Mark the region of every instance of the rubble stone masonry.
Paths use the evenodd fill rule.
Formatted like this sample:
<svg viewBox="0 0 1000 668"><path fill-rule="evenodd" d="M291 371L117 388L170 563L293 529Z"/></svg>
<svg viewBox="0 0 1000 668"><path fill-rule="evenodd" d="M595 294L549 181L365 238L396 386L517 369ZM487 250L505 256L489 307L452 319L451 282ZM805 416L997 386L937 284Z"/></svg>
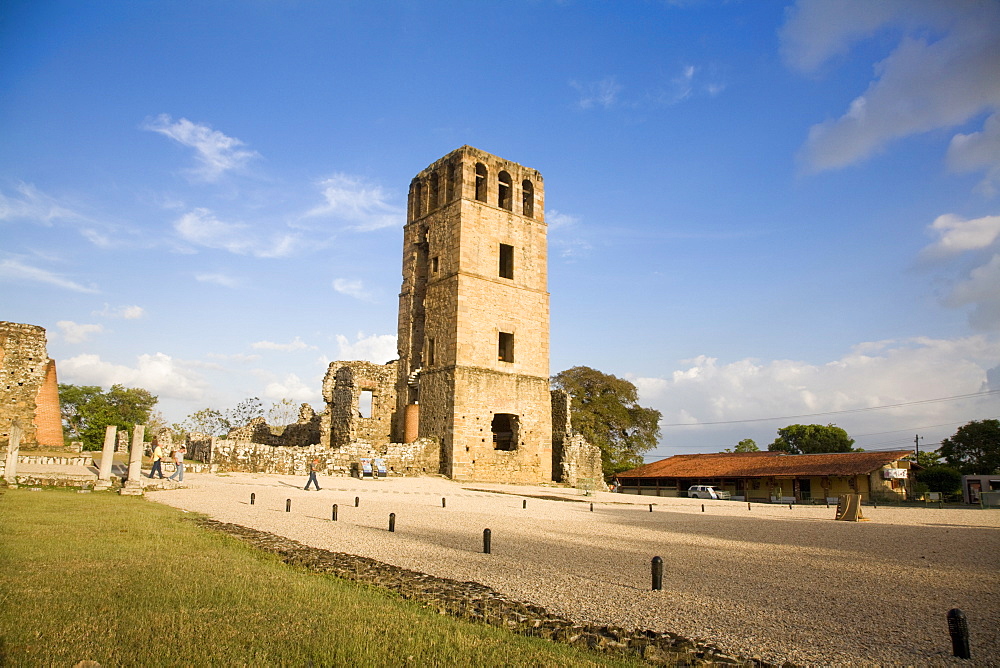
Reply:
<svg viewBox="0 0 1000 668"><path fill-rule="evenodd" d="M11 425L16 419L23 429L22 446L64 447L62 430L55 363L47 354L45 329L39 326L0 321L0 445L6 446L9 439Z"/></svg>

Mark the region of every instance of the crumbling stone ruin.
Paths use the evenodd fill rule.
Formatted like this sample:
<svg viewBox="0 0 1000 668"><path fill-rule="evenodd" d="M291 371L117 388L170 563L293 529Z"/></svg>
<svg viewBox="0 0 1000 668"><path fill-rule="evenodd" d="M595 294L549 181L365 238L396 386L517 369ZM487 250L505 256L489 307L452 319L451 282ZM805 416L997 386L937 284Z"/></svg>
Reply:
<svg viewBox="0 0 1000 668"><path fill-rule="evenodd" d="M0 321L0 445L6 445L10 437L11 425L17 419L22 429L21 446L64 447L61 419L55 361L47 356L45 329L39 326Z"/></svg>
<svg viewBox="0 0 1000 668"><path fill-rule="evenodd" d="M362 361L331 362L323 382L325 409L278 434L261 419L230 432L226 439L189 436L188 453L221 469L305 473L307 460L318 455L327 473L354 472L360 458L381 458L393 474L441 474L459 480L535 483L556 482L603 485L600 451L571 430L567 397L549 393L549 294L547 290L547 248L543 180L539 172L465 145L425 168L411 181L403 247L403 276L398 315L398 360L383 365Z"/></svg>

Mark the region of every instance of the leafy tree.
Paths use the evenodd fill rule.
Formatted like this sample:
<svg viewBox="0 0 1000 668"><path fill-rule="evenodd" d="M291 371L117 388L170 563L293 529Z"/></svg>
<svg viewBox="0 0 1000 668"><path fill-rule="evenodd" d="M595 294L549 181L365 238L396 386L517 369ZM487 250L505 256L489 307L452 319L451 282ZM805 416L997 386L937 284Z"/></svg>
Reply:
<svg viewBox="0 0 1000 668"><path fill-rule="evenodd" d="M268 410L267 417L268 424L276 426L285 426L297 422L299 414L299 408L292 399L284 398L279 402L273 402L271 408Z"/></svg>
<svg viewBox="0 0 1000 668"><path fill-rule="evenodd" d="M781 451L798 454L853 452L854 440L849 437L846 431L832 424L826 425L804 425L794 424L778 430L778 438L768 446L768 451Z"/></svg>
<svg viewBox="0 0 1000 668"><path fill-rule="evenodd" d="M760 450L756 443L753 439L748 438L740 441L735 448L729 448L725 449L725 452L734 452L738 453L753 452L757 452Z"/></svg>
<svg viewBox="0 0 1000 668"><path fill-rule="evenodd" d="M946 462L966 475L1000 473L1000 420L991 419L989 420L974 420L959 427L954 436L943 440L939 451Z"/></svg>
<svg viewBox="0 0 1000 668"><path fill-rule="evenodd" d="M947 495L952 495L961 493L961 480L962 474L956 469L952 467L943 465L938 465L917 472L916 477L919 482L927 485L929 491L940 492Z"/></svg>
<svg viewBox="0 0 1000 668"><path fill-rule="evenodd" d="M662 414L657 410L638 405L638 389L630 382L585 366L577 366L554 375L551 379L552 385L567 392L571 398L571 418L574 429L601 449L603 469L605 476L642 465L641 453L651 449L657 444L660 435L659 422Z"/></svg>
<svg viewBox="0 0 1000 668"><path fill-rule="evenodd" d="M186 419L178 425L180 429L185 432L197 432L213 436L217 436L225 434L230 429L230 424L228 420L222 412L218 410L210 408L205 408L188 415Z"/></svg>
<svg viewBox="0 0 1000 668"><path fill-rule="evenodd" d="M256 397L250 397L243 400L233 409L226 411L225 416L229 423L230 427L241 427L246 425L253 419L264 416L264 412L263 405L260 399Z"/></svg>
<svg viewBox="0 0 1000 668"><path fill-rule="evenodd" d="M916 463L922 468L927 469L940 464L940 456L938 451L922 451L917 454Z"/></svg>
<svg viewBox="0 0 1000 668"><path fill-rule="evenodd" d="M116 384L106 391L96 386L79 386L59 383L59 393L64 429L68 438L82 441L86 450L100 450L103 446L106 428L112 425L131 432L137 424L148 424L158 399L146 390L139 388L129 388Z"/></svg>

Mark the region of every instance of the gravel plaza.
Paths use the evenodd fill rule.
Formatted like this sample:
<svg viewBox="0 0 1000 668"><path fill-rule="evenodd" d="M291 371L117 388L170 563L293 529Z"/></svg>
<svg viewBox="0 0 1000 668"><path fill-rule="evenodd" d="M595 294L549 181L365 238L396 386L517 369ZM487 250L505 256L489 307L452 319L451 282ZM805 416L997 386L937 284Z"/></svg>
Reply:
<svg viewBox="0 0 1000 668"><path fill-rule="evenodd" d="M233 473L186 475L183 488L146 492L150 500L283 536L317 548L363 556L435 576L478 582L519 600L534 603L578 621L666 631L708 641L733 654L773 662L818 665L970 665L953 657L946 617L949 608L961 608L968 618L973 666L1000 666L1000 512L970 508L864 506L867 522L834 522L835 508L818 505L747 504L743 502L626 495L544 486L459 483L437 477L365 480L343 477L320 477L321 491L303 491L304 476ZM664 559L663 591L651 591L650 562L655 555ZM483 554L483 530L491 530L491 554ZM395 513L394 532L388 532L389 513ZM334 503L338 510L337 522L330 520Z"/></svg>

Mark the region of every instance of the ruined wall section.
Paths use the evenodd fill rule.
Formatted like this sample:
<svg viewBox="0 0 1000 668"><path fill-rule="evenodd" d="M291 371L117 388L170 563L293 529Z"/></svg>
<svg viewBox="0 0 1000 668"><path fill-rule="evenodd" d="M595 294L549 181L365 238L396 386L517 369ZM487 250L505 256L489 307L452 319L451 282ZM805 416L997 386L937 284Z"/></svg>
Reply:
<svg viewBox="0 0 1000 668"><path fill-rule="evenodd" d="M551 390L552 427L552 452L554 477L557 481L570 484L575 487L587 486L591 489L605 489L601 451L599 447L591 444L580 434L573 432L570 411L571 399L568 393L563 390Z"/></svg>
<svg viewBox="0 0 1000 668"><path fill-rule="evenodd" d="M361 459L379 457L385 461L390 476L415 476L436 474L439 466L439 445L436 439L420 439L410 444L390 443L378 447L362 442L355 442L341 448L332 450L320 445L303 448L287 446L272 446L244 441L206 437L202 435L190 435L187 448L192 458L212 465L212 469L219 472L249 472L307 476L308 464L314 457L320 459L321 475L351 475L352 470L357 470Z"/></svg>
<svg viewBox="0 0 1000 668"><path fill-rule="evenodd" d="M227 435L228 439L244 441L272 446L304 447L320 444L320 429L321 419L308 404L303 403L300 407L298 421L290 425L280 426L270 426L263 417L254 418L246 425L231 429Z"/></svg>
<svg viewBox="0 0 1000 668"><path fill-rule="evenodd" d="M337 361L331 363L324 378L322 391L326 409L322 416L320 444L327 448L344 448L357 441L362 441L378 446L382 446L392 441L393 423L396 401L397 363L380 364L364 361ZM370 404L362 405L362 396L367 393ZM368 416L363 415L363 408L368 410Z"/></svg>
<svg viewBox="0 0 1000 668"><path fill-rule="evenodd" d="M64 447L55 363L47 354L45 329L39 326L0 321L0 444L6 444L9 439L11 423L17 419L23 430L22 445L33 446Z"/></svg>

